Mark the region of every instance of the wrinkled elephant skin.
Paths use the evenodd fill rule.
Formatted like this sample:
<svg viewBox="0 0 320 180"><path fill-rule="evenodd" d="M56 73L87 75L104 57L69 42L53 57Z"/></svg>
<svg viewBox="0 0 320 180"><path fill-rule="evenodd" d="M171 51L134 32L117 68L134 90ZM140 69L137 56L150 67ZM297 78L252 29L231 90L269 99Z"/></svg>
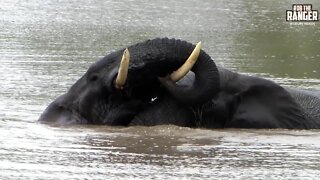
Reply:
<svg viewBox="0 0 320 180"><path fill-rule="evenodd" d="M171 80L169 75L182 66L196 46L192 44L181 40L162 38L158 38L129 46L126 51L122 49L109 54L92 65L82 77L65 93L52 102L40 116L39 121L60 124L93 124L126 126L131 125L141 125L150 126L164 124L172 124L180 126L210 128L276 128L303 129L320 128L320 93L309 91L285 88L269 80L257 77L244 75L230 71L221 67L217 67L209 55L201 50L196 62L189 73L182 79L177 82ZM126 70L119 70L120 64L125 64ZM131 61L122 60L127 58Z"/></svg>

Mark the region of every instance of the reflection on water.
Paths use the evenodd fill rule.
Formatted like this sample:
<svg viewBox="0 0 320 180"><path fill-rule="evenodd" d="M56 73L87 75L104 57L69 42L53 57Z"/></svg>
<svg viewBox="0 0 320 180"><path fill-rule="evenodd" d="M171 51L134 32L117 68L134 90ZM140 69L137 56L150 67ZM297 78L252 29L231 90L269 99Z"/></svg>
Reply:
<svg viewBox="0 0 320 180"><path fill-rule="evenodd" d="M116 128L91 126L67 127L49 127L45 125L30 124L23 130L19 129L17 133L8 135L1 133L2 137L8 138L1 148L0 165L3 177L36 177L48 179L63 178L102 178L106 176L113 178L123 177L127 178L132 177L146 178L157 177L161 179L166 177L187 178L211 178L215 177L226 178L262 178L267 177L277 179L288 177L311 178L319 176L319 151L320 145L318 141L320 137L318 131L285 131L231 130L217 131L182 128L171 126ZM13 124L7 126L17 126Z"/></svg>
<svg viewBox="0 0 320 180"><path fill-rule="evenodd" d="M0 141L0 179L26 179L30 178L49 179L64 179L77 178L82 179L129 178L178 178L205 179L203 178L270 179L317 179L320 173L319 152L319 131L253 130L210 130L181 128L172 126L119 128L111 127L81 126L59 127L37 124L36 120L41 112L52 99L66 91L86 70L90 64L100 57L116 49L150 38L166 36L180 38L193 42L203 40L205 49L217 63L231 69L272 79L283 85L289 86L320 89L320 26L318 22L313 26L291 26L285 22L285 10L290 9L293 2L289 1L206 1L166 1L152 2L143 0L133 1L68 1L2 0L0 10ZM313 9L320 9L320 3L316 0L307 2L313 4Z"/></svg>

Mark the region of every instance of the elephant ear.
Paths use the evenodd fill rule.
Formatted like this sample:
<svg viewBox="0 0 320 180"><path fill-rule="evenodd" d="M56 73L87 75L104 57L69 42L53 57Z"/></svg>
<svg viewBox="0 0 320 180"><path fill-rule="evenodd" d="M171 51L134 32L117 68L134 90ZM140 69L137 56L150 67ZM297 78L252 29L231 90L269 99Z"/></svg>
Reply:
<svg viewBox="0 0 320 180"><path fill-rule="evenodd" d="M130 125L142 125L146 126L165 125L170 125L168 124L186 127L194 127L195 123L194 118L192 113L189 109L185 108L181 108L181 104L179 104L176 100L171 97L167 96L163 97L155 100L150 104L142 111L134 117L135 118L131 121Z"/></svg>
<svg viewBox="0 0 320 180"><path fill-rule="evenodd" d="M250 86L245 90L235 95L232 102L232 119L225 125L229 127L240 128L304 128L308 128L307 121L305 117L301 107L295 101L292 97L285 89L280 86L273 83L261 85L254 85Z"/></svg>

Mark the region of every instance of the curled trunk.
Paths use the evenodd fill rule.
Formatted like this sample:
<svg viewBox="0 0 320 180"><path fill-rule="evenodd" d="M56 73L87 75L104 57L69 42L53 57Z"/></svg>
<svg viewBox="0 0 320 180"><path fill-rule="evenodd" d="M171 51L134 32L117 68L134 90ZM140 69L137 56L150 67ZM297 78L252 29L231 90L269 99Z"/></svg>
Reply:
<svg viewBox="0 0 320 180"><path fill-rule="evenodd" d="M173 39L164 38L162 39L155 39L137 44L128 48L130 52L130 58L134 63L130 64L129 71L129 78L134 79L134 78L143 76L142 80L150 78L153 80L158 82L157 77L163 77L178 69L188 58L195 47L193 44L184 41ZM195 80L191 86L179 86L174 82L169 80L162 83L173 97L182 103L192 105L201 104L211 99L219 90L219 74L216 65L208 54L201 50L198 60L191 70L195 75ZM133 82L138 82L135 79Z"/></svg>

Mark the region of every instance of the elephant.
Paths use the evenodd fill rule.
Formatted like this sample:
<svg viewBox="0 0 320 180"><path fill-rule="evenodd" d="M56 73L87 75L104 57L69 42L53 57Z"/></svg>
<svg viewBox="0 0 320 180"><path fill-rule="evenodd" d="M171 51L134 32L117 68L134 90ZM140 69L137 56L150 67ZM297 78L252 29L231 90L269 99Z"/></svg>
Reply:
<svg viewBox="0 0 320 180"><path fill-rule="evenodd" d="M179 39L157 38L132 45L125 49L121 49L107 55L91 65L85 74L64 94L55 99L45 110L39 118L40 122L66 125L71 124L90 124L120 126L151 126L169 124L186 127L197 128L275 128L298 129L311 129L320 128L320 93L313 91L302 90L283 87L272 81L259 77L246 75L230 71L222 67L217 66L212 59L201 47L200 43L196 46L188 42Z"/></svg>

